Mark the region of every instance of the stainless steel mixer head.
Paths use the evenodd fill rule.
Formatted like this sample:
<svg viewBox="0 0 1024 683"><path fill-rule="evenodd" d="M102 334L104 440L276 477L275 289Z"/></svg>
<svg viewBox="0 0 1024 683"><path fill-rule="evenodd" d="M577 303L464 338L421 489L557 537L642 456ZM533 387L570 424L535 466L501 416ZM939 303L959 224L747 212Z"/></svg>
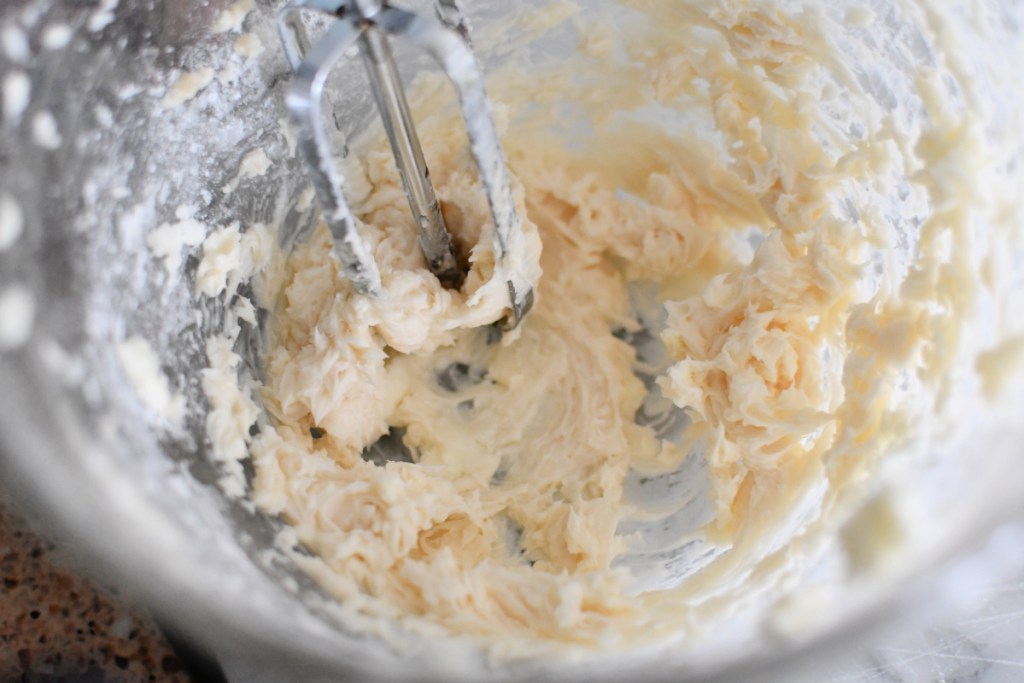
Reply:
<svg viewBox="0 0 1024 683"><path fill-rule="evenodd" d="M380 272L365 242L359 236L342 191L343 179L334 164L321 109L324 86L330 70L349 49L356 45L362 54L373 93L419 233L420 241L429 268L445 286L457 287L463 279L422 152L389 43L389 36L404 38L436 60L456 88L472 151L495 224L494 242L497 260L505 259L520 224L514 205L505 159L492 118L481 71L472 52L464 19L455 0L437 0L437 17L427 17L375 0L298 0L281 11L278 22L283 45L294 75L286 100L298 142L343 269L358 291L375 297L381 293ZM303 10L311 10L337 18L315 44L311 44L300 15ZM512 281L508 282L512 313L505 326L515 327L533 303L533 290L518 291Z"/></svg>

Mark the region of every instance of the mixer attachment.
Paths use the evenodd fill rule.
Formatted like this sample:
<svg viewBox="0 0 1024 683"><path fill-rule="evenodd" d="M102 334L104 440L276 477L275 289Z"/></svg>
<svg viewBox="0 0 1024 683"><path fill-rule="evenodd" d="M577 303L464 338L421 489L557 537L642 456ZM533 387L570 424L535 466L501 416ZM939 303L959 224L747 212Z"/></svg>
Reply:
<svg viewBox="0 0 1024 683"><path fill-rule="evenodd" d="M294 74L285 99L300 149L343 270L357 291L374 297L381 294L380 272L368 247L357 231L342 191L343 178L334 164L321 109L325 83L330 70L349 49L357 45L366 67L373 94L394 155L396 165L419 232L419 241L430 269L446 287L459 287L464 277L455 256L450 238L428 171L389 44L389 36L400 37L431 56L439 64L456 89L471 148L495 224L494 245L497 261L504 259L521 226L513 202L508 171L494 123L481 72L472 51L464 18L455 0L436 0L437 17L428 17L376 0L296 0L279 14L279 29L286 55ZM519 292L512 281L508 282L512 314L504 325L514 328L533 304L533 289ZM302 10L319 12L338 19L312 45L301 18Z"/></svg>

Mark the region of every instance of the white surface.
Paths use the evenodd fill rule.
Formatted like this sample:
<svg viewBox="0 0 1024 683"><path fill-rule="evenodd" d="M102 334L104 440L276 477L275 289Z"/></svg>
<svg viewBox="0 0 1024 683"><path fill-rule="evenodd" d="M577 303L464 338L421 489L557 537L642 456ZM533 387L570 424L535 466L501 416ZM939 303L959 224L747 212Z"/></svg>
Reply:
<svg viewBox="0 0 1024 683"><path fill-rule="evenodd" d="M902 625L881 625L868 641L847 654L803 665L798 673L773 672L772 680L790 683L1017 683L1024 680L1024 521L1005 523L977 552L965 555L927 583L926 608L932 610L930 618L910 611ZM286 671L275 671L240 660L222 658L221 663L228 679L235 683L280 683L292 680Z"/></svg>
<svg viewBox="0 0 1024 683"><path fill-rule="evenodd" d="M836 659L798 677L785 677L793 683L1018 683L1024 680L1024 571L1016 576L994 584L980 593L977 601L966 609L924 626L912 627L884 644L863 648L853 655ZM222 665L229 680L235 683L279 683L289 680L286 673L269 671L261 667L256 671L244 661L222 660Z"/></svg>
<svg viewBox="0 0 1024 683"><path fill-rule="evenodd" d="M826 676L801 679L836 683L897 683L917 681L934 681L938 683L1016 683L1024 679L1024 572L1017 577L997 583L984 593L974 606L951 618L908 632L886 644L877 646L825 669Z"/></svg>

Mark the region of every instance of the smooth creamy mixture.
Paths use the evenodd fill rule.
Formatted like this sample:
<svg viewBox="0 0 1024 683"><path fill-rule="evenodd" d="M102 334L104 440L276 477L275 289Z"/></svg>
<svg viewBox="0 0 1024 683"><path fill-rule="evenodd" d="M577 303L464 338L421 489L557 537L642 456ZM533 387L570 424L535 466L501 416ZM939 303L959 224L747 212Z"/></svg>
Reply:
<svg viewBox="0 0 1024 683"><path fill-rule="evenodd" d="M346 176L346 191L381 270L385 293L378 301L355 294L341 274L323 226L272 274L281 287L273 308L261 396L271 419L251 441L256 504L288 521L311 554L298 559L325 588L354 610L426 632L480 637L496 649L518 653L556 642L617 649L706 625L801 565L793 559L836 531L870 495L878 456L927 448L954 396L981 386L973 358L1014 334L1004 279L1021 235L1007 160L1020 149L1017 122L991 118L992 105L977 94L994 74L971 71L965 57L979 47L952 29L958 20L928 3L891 3L884 8L765 2L635 2L609 22L587 21L565 4L548 18L578 23L579 50L559 67L507 68L489 75L525 235L510 264L495 264L489 215L465 141L443 88L421 84L414 99L425 151L449 227L472 267L462 291L446 291L425 268L411 216L383 136L372 134ZM658 517L623 492L630 475L674 471L693 450L706 458L713 520L682 535L706 546L709 565L646 592L630 572L624 522ZM671 360L655 384L689 418L680 435L664 441L634 419L647 393L630 339L642 330L629 292L639 284L656 290L667 314L660 336ZM507 313L506 269L537 282L535 307L518 330L502 337L490 325ZM388 432L408 448L407 462L363 457ZM972 30L981 37L995 18L979 7Z"/></svg>

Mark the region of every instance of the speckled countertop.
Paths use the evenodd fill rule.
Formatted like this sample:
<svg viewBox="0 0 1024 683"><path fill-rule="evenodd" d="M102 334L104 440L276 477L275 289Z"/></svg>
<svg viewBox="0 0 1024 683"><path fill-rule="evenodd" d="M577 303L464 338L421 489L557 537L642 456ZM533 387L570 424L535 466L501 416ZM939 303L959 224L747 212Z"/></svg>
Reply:
<svg viewBox="0 0 1024 683"><path fill-rule="evenodd" d="M0 680L55 683L101 683L132 682L187 683L191 681L180 660L150 616L126 603L113 587L104 588L78 574L54 545L32 531L24 518L0 495Z"/></svg>

